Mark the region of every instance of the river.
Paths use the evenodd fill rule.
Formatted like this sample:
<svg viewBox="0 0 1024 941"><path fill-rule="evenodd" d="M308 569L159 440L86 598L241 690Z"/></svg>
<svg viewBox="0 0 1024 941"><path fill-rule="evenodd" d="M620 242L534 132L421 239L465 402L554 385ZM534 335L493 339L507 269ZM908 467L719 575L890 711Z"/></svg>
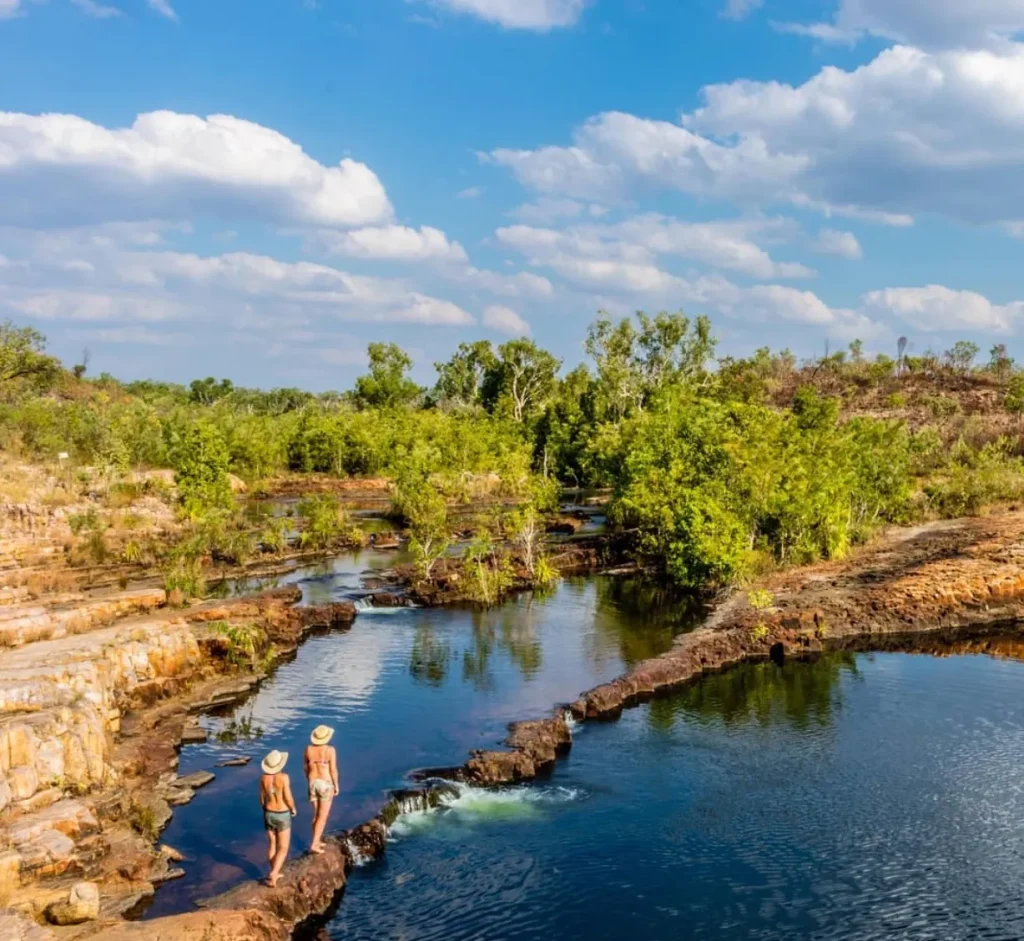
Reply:
<svg viewBox="0 0 1024 941"><path fill-rule="evenodd" d="M371 818L386 800L388 791L403 786L410 770L463 763L470 749L500 745L510 721L550 714L551 708L669 648L675 635L699 623L692 610L671 594L633 580L601 577L568 579L544 595L523 595L494 610L458 609L363 608L350 630L313 636L246 702L223 715L203 717L211 741L182 749L180 772L213 771L218 777L187 806L178 809L161 839L187 856L186 877L162 887L144 917L183 911L195 901L265 874L265 841L257 798L258 760L273 747L290 753L289 769L301 799L302 755L310 730L322 722L336 728L342 791L331 816L331 828L347 828ZM300 585L306 604L354 598L363 594L362 575L395 563L394 553L365 552L287 574L276 583ZM310 805L302 800L292 845L298 853L309 843ZM239 756L253 759L247 767L216 767Z"/></svg>

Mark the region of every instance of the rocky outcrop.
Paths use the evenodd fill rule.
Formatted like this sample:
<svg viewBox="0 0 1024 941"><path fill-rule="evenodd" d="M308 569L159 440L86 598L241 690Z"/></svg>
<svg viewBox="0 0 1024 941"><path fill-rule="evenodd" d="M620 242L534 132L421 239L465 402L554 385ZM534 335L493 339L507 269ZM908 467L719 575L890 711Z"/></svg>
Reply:
<svg viewBox="0 0 1024 941"><path fill-rule="evenodd" d="M98 919L100 911L100 896L98 887L95 883L81 882L72 887L67 899L59 902L51 903L46 910L46 920L52 924L60 926L70 926L83 924Z"/></svg>
<svg viewBox="0 0 1024 941"><path fill-rule="evenodd" d="M164 918L151 922L114 921L100 926L97 933L90 935L93 941L288 941L292 934L292 928L265 911L223 911L199 912ZM24 941L37 941L26 937Z"/></svg>

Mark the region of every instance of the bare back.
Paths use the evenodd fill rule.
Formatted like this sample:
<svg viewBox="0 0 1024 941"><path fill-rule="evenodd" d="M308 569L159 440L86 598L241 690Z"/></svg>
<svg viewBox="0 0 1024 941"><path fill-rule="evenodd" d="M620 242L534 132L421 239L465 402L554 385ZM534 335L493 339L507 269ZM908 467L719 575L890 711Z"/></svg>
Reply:
<svg viewBox="0 0 1024 941"><path fill-rule="evenodd" d="M307 774L310 781L321 780L332 782L336 775L336 752L332 746L317 746L309 745L306 750L305 758Z"/></svg>
<svg viewBox="0 0 1024 941"><path fill-rule="evenodd" d="M290 810L288 802L289 786L289 777L285 774L280 773L271 775L264 774L261 779L260 793L262 809L272 812L286 812Z"/></svg>

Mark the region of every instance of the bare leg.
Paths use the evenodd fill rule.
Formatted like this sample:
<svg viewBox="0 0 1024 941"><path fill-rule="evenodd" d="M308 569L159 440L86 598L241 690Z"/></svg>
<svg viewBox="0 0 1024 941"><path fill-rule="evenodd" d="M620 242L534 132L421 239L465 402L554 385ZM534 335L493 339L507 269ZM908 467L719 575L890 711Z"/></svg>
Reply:
<svg viewBox="0 0 1024 941"><path fill-rule="evenodd" d="M273 863L277 852L277 835L275 831L268 829L267 832L269 846L267 855L269 866L273 867Z"/></svg>
<svg viewBox="0 0 1024 941"><path fill-rule="evenodd" d="M272 888L276 886L287 858L290 845L291 829L280 831L277 835L277 845L270 875L268 879L268 883Z"/></svg>
<svg viewBox="0 0 1024 941"><path fill-rule="evenodd" d="M322 839L327 823L331 807L333 802L333 798L325 798L315 802L315 813L313 827L313 836L312 840L311 851L315 853L322 853L324 850Z"/></svg>

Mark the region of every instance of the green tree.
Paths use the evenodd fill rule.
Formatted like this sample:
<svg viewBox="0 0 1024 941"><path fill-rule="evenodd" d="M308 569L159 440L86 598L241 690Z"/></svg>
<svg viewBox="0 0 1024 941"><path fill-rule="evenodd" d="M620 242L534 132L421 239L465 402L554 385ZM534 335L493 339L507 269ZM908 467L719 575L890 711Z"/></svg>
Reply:
<svg viewBox="0 0 1024 941"><path fill-rule="evenodd" d="M30 327L17 327L8 320L0 324L0 386L5 389L18 380L29 380L38 385L52 382L60 373L60 366L58 361L45 353L45 337L38 331Z"/></svg>
<svg viewBox="0 0 1024 941"><path fill-rule="evenodd" d="M975 359L980 351L978 345L972 342L960 340L956 342L951 349L945 352L944 357L948 365L954 370L963 374L970 372Z"/></svg>
<svg viewBox="0 0 1024 941"><path fill-rule="evenodd" d="M189 401L194 404L205 406L210 406L234 392L234 384L228 379L216 380L213 376L202 379L192 380L189 389Z"/></svg>
<svg viewBox="0 0 1024 941"><path fill-rule="evenodd" d="M447 362L434 364L439 376L432 395L438 403L453 408L478 406L482 404L482 396L487 376L498 366L498 360L490 341L478 341L471 343L461 343L456 352Z"/></svg>
<svg viewBox="0 0 1024 941"><path fill-rule="evenodd" d="M990 351L989 369L994 374L998 381L1005 382L1009 377L1014 365L1014 360L1008 354L1006 343L994 344Z"/></svg>
<svg viewBox="0 0 1024 941"><path fill-rule="evenodd" d="M199 421L188 426L177 440L172 450L172 456L180 502L186 515L195 518L212 509L228 509L232 504L232 493L228 476L229 454L224 438L216 427L208 421Z"/></svg>
<svg viewBox="0 0 1024 941"><path fill-rule="evenodd" d="M518 424L529 421L542 411L554 389L561 361L529 340L522 338L507 342L498 348L498 361L486 377L484 392L484 402L491 411L500 408L507 408L509 414Z"/></svg>
<svg viewBox="0 0 1024 941"><path fill-rule="evenodd" d="M395 343L372 343L368 345L369 374L357 378L354 396L356 402L363 408L390 408L412 405L421 395L423 390L408 376L413 364L411 358Z"/></svg>

